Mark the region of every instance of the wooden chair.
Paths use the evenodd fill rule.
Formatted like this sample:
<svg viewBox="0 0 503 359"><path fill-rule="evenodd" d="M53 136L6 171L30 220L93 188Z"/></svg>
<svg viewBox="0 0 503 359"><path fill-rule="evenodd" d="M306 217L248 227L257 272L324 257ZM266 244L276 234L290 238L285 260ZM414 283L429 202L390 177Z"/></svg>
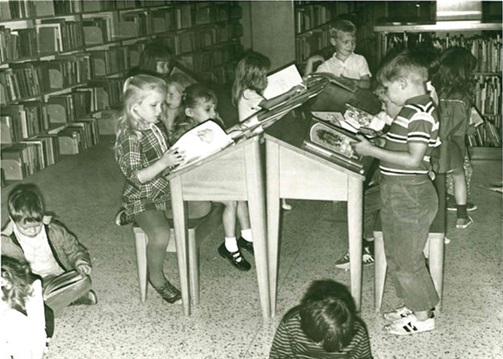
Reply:
<svg viewBox="0 0 503 359"><path fill-rule="evenodd" d="M199 303L199 244L203 241L221 225L222 221L222 215L223 205L213 203L210 212L204 217L188 220L188 244L190 289L193 294L193 300L195 306ZM145 302L147 295L148 278L147 277L147 257L146 248L147 250L148 237L144 231L135 223L133 225L133 231L135 239L138 275L140 290L140 298L142 302ZM167 252L176 252L175 237L172 218L168 218L170 225L170 240L167 248Z"/></svg>
<svg viewBox="0 0 503 359"><path fill-rule="evenodd" d="M438 189L439 199L439 208L436 216L430 228L428 239L423 252L428 261L428 267L435 287L440 299L438 305L434 308L438 313L441 308L443 289L444 251L444 246L446 222L446 204L444 187L437 187L443 190ZM383 240L383 233L381 227L380 217L374 231L375 284L375 308L376 312L380 312L383 296L384 288L386 277L387 266Z"/></svg>

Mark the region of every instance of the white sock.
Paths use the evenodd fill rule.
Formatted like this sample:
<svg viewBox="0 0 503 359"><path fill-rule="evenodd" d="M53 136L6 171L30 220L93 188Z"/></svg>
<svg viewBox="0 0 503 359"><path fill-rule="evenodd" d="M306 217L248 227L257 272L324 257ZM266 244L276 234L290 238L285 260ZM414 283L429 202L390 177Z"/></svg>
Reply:
<svg viewBox="0 0 503 359"><path fill-rule="evenodd" d="M247 229L241 230L241 237L247 241L249 242L253 242L253 240L251 228Z"/></svg>
<svg viewBox="0 0 503 359"><path fill-rule="evenodd" d="M226 249L230 252L234 252L238 251L238 249L236 237L225 237L225 245Z"/></svg>

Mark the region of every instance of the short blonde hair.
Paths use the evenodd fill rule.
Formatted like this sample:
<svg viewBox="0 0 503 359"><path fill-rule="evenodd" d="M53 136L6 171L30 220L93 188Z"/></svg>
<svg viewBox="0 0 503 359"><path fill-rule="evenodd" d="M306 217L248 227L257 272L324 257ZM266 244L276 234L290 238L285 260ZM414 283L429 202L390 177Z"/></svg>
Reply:
<svg viewBox="0 0 503 359"><path fill-rule="evenodd" d="M354 36L356 36L356 31L357 31L356 27L352 22L348 20L340 19L341 20L337 20L331 25L330 30L330 36L334 38L336 38L339 32L340 33L348 33Z"/></svg>

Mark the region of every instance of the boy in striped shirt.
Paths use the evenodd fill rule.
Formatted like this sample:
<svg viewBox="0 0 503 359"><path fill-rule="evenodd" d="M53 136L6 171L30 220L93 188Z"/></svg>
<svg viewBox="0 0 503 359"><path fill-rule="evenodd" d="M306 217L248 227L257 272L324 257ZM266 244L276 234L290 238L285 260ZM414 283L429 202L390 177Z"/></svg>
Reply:
<svg viewBox="0 0 503 359"><path fill-rule="evenodd" d="M389 129L383 149L360 137L360 142L354 144L355 151L361 155L372 156L380 160L381 180L381 217L387 263L398 296L403 299L405 306L383 316L392 323L385 326L386 331L400 336L433 330L435 326L432 309L440 300L426 266L423 251L427 240L430 226L438 210L438 200L436 191L430 178L430 156L434 148L439 145L438 134L439 124L435 107L425 85L428 79L428 67L424 60L416 53L404 51L388 61L382 66L377 75L379 82L383 85L390 100L398 106L404 106Z"/></svg>

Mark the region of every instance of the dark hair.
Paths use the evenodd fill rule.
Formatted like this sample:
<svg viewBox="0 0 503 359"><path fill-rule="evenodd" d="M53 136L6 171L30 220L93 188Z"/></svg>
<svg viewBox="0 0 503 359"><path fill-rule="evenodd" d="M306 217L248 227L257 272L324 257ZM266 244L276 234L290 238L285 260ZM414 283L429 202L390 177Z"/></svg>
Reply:
<svg viewBox="0 0 503 359"><path fill-rule="evenodd" d="M386 60L377 73L377 78L380 83L392 82L402 77L411 79L417 83L425 83L428 79L428 65L424 58L420 57L418 52L407 50L401 52Z"/></svg>
<svg viewBox="0 0 503 359"><path fill-rule="evenodd" d="M2 300L7 303L9 307L22 313L27 315L26 308L26 301L28 297L32 295L33 291L31 284L34 278L32 275L28 262L3 255L1 257L1 276L5 282L1 287L2 293Z"/></svg>
<svg viewBox="0 0 503 359"><path fill-rule="evenodd" d="M246 89L250 89L261 95L267 86L267 73L271 65L270 60L265 56L257 52L248 51L239 62L235 71L235 79L232 90L232 101L234 105L237 105L241 97Z"/></svg>
<svg viewBox="0 0 503 359"><path fill-rule="evenodd" d="M206 87L196 83L191 85L186 88L183 97L183 104L184 108L193 108L197 106L198 102L202 100L205 101L211 101L217 105L217 97L214 91Z"/></svg>
<svg viewBox="0 0 503 359"><path fill-rule="evenodd" d="M339 283L332 280L319 280L313 282L306 292L301 302L300 311L301 323L301 327L306 336L315 342L320 343L325 351L330 352L340 352L350 343L354 335L354 326L356 315L356 305L347 287Z"/></svg>
<svg viewBox="0 0 503 359"><path fill-rule="evenodd" d="M9 214L13 221L17 223L41 223L44 215L44 207L41 194L37 186L33 184L19 184L10 192L8 200L8 206Z"/></svg>
<svg viewBox="0 0 503 359"><path fill-rule="evenodd" d="M437 90L437 92L443 96L448 96L454 93L461 93L470 96L473 92L472 74L476 67L477 61L470 51L462 47L454 47L445 51L440 58L440 65L438 71L433 80L433 84Z"/></svg>
<svg viewBox="0 0 503 359"><path fill-rule="evenodd" d="M422 61L424 66L428 69L428 80L432 80L432 79L436 74L439 68L440 64L440 55L438 50L432 47L421 46L408 50L412 55L417 57L418 61Z"/></svg>
<svg viewBox="0 0 503 359"><path fill-rule="evenodd" d="M145 47L140 56L138 70L145 73L152 75L156 75L157 61L165 61L170 63L170 67L172 67L173 57L173 53L169 47L160 42L154 42L145 46Z"/></svg>
<svg viewBox="0 0 503 359"><path fill-rule="evenodd" d="M357 31L356 27L351 21L344 19L339 19L334 22L330 28L330 36L332 37L336 37L338 32L350 33L354 36L356 35L356 31Z"/></svg>

